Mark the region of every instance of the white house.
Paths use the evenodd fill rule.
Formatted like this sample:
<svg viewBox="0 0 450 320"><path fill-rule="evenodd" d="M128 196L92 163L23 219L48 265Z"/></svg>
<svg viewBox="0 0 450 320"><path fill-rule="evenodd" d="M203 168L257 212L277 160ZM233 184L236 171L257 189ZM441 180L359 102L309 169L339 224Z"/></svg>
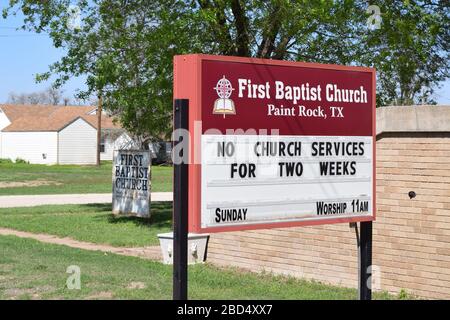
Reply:
<svg viewBox="0 0 450 320"><path fill-rule="evenodd" d="M6 158L14 160L20 158L32 163L47 164L95 164L97 147L97 121L96 108L92 106L53 106L31 105L0 105L0 158ZM106 115L102 115L102 135L101 160L112 160L113 150L123 148L132 141L125 131L113 122L111 118Z"/></svg>
<svg viewBox="0 0 450 320"><path fill-rule="evenodd" d="M114 150L123 149L131 149L135 148L135 143L126 132L113 132L107 131L102 135L101 144L101 160L112 160L113 158Z"/></svg>

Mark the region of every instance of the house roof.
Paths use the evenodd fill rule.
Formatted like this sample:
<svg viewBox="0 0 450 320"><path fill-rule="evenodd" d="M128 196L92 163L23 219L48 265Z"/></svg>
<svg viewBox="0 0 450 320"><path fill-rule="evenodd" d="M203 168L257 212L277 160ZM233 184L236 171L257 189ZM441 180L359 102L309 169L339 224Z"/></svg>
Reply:
<svg viewBox="0 0 450 320"><path fill-rule="evenodd" d="M115 123L113 118L106 116L102 116L101 123L101 128L107 130L117 129L121 129L121 127L119 124ZM97 124L98 120L97 115L85 115L81 117L97 129Z"/></svg>
<svg viewBox="0 0 450 320"><path fill-rule="evenodd" d="M29 116L40 117L48 115L56 109L56 106L48 105L16 105L0 104L0 108L6 115L11 122L13 122L19 118L25 116Z"/></svg>
<svg viewBox="0 0 450 320"><path fill-rule="evenodd" d="M87 115L97 107L93 106L55 106L33 105L0 105L1 108L11 122L11 124L2 130L5 132L14 132L21 131L25 132L30 131L59 131L80 117L83 119L95 128L97 128L97 115ZM114 124L113 119L103 114L101 123L102 129L120 129L119 125Z"/></svg>

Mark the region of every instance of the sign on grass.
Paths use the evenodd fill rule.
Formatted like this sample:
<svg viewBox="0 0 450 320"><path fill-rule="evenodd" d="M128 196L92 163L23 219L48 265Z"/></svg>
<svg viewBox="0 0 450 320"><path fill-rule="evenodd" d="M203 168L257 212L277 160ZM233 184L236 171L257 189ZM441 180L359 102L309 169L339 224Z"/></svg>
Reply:
<svg viewBox="0 0 450 320"><path fill-rule="evenodd" d="M189 174L189 231L194 232L209 232L375 220L375 70L370 68L350 67L258 59L201 55L175 56L174 67L175 98L189 98L189 131L191 136Z"/></svg>
<svg viewBox="0 0 450 320"><path fill-rule="evenodd" d="M150 181L151 171L151 156L150 151L145 151L115 150L112 170L113 180L113 213L119 215L145 217L150 218L150 199L151 185Z"/></svg>

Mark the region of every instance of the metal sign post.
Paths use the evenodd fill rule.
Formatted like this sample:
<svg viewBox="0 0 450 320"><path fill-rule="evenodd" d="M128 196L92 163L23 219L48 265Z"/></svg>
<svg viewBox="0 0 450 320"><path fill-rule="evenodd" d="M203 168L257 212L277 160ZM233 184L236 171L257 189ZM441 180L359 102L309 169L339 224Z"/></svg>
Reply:
<svg viewBox="0 0 450 320"><path fill-rule="evenodd" d="M188 236L188 165L185 161L179 162L174 161L173 217L173 300L187 300L187 296L188 260L187 256ZM174 130L181 129L188 130L188 112L189 100L185 99L176 99L174 107ZM185 153L178 155L182 159L188 158ZM188 152L187 148L183 148L181 152L186 153ZM178 141L175 144L182 142Z"/></svg>
<svg viewBox="0 0 450 320"><path fill-rule="evenodd" d="M372 272L372 221L368 222L360 222L360 229L359 254L359 289L358 291L360 300L371 300L372 292L371 288Z"/></svg>

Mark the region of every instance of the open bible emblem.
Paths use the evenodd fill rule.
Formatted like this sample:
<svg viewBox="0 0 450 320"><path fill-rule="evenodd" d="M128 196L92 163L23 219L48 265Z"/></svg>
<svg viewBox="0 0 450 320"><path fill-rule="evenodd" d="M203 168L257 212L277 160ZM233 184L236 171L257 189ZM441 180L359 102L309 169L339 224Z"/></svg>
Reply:
<svg viewBox="0 0 450 320"><path fill-rule="evenodd" d="M213 114L222 114L225 119L225 115L235 115L236 113L235 106L233 100L229 99L234 89L232 86L230 81L224 76L217 82L215 89L219 98L215 100L214 105Z"/></svg>

